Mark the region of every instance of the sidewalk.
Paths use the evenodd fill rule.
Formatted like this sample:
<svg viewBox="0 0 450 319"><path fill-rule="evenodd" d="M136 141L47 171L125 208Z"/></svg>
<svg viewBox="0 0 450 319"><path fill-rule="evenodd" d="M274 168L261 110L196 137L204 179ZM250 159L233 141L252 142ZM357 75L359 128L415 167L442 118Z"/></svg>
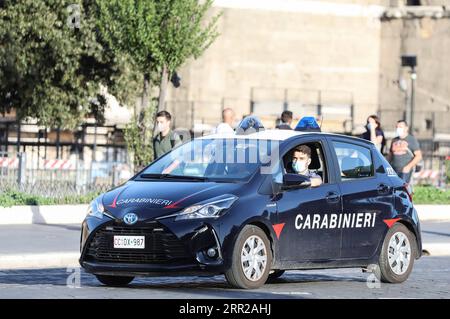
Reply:
<svg viewBox="0 0 450 319"><path fill-rule="evenodd" d="M80 225L48 225L37 224L33 225L18 225L0 226L0 269L28 269L59 268L74 267L78 266L79 251L80 229ZM450 256L450 222L422 222L422 233L423 249L432 256Z"/></svg>

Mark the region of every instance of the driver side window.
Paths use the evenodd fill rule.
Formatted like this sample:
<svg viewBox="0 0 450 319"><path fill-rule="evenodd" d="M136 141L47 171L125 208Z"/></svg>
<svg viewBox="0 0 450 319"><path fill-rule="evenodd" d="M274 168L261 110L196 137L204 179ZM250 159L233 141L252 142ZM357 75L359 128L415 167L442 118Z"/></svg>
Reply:
<svg viewBox="0 0 450 319"><path fill-rule="evenodd" d="M294 174L296 173L293 162L295 161L294 156L295 150L304 145L304 146L308 147L311 152L310 159L310 163L307 168L312 174L317 174L321 178L323 183L328 183L328 176L325 162L324 157L323 148L320 142L309 142L307 143L299 144L286 153L283 157L283 161L282 174ZM280 178L282 179L282 175Z"/></svg>

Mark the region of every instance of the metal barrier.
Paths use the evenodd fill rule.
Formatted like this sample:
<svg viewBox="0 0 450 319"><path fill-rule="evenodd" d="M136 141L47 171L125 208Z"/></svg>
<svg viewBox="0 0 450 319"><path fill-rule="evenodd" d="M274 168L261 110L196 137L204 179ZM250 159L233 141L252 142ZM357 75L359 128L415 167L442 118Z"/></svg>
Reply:
<svg viewBox="0 0 450 319"><path fill-rule="evenodd" d="M32 168L28 168L27 163L26 153L0 153L0 192L7 190L18 190L29 194L49 197L60 198L73 195L83 195L95 192L103 192L128 180L132 175L131 169L127 164L114 162L98 163L93 162L89 168L85 168L82 162L74 163L70 163L70 161L58 160L46 161L43 169Z"/></svg>

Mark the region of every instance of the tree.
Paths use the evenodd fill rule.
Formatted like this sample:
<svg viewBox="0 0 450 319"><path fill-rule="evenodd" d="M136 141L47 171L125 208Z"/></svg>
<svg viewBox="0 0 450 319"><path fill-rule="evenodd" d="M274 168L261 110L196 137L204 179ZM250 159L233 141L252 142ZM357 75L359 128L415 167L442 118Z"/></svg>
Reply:
<svg viewBox="0 0 450 319"><path fill-rule="evenodd" d="M160 77L158 107L158 111L164 107L168 84L170 76L190 58L198 58L213 42L218 37L217 24L221 14L216 15L212 17L210 22L205 24L204 19L214 0L207 0L201 3L197 0L162 0L157 2L156 7L156 23L159 27L153 56L160 71Z"/></svg>
<svg viewBox="0 0 450 319"><path fill-rule="evenodd" d="M205 23L204 19L208 10L212 4L212 0L207 0L201 3L197 0L95 0L100 12L97 26L102 38L106 39L110 47L123 54L130 57L143 76L142 87L141 109L136 116L136 127L132 125L128 136L140 136L144 141L137 141L130 138L128 142L135 141L135 143L129 147L138 159L134 161L138 166L145 165L140 160L148 158L148 155L139 155L135 152L152 152L139 146L152 144L153 134L147 134L153 131L155 111L163 109L170 74L180 67L191 57L196 58L200 56L218 35L217 24L220 15L213 16L209 23ZM159 96L157 106L150 109L151 114L147 114L151 99L152 86L159 88Z"/></svg>
<svg viewBox="0 0 450 319"><path fill-rule="evenodd" d="M5 112L15 108L18 120L30 117L36 118L40 124L72 128L80 123L86 115L96 110L101 116L104 105L91 104L92 99L98 96L100 82L117 92L123 92L120 88L126 82L130 84L136 75L126 58L117 55L99 42L94 29L95 9L88 0L37 0L2 0L0 4L0 111Z"/></svg>

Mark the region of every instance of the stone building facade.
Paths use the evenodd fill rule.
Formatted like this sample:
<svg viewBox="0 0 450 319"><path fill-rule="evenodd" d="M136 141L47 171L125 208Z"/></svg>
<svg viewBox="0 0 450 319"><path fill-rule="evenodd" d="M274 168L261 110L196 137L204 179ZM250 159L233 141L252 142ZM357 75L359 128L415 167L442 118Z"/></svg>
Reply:
<svg viewBox="0 0 450 319"><path fill-rule="evenodd" d="M268 126L274 126L276 118L284 108L291 109L298 117L306 114L323 115L324 129L337 132L358 133L362 128L368 115L379 114L387 129L392 129L396 119L402 117L406 107L405 85L409 83L407 68L402 68L400 56L404 54L417 54L419 65L417 69L415 123L417 134L430 135L432 131L449 133L448 117L450 101L449 78L450 64L446 61L450 48L450 1L372 0L216 0L211 14L223 11L219 24L220 36L201 58L189 62L179 71L183 84L179 89L170 88L167 108L177 115L176 126L191 127L202 124L214 124L220 120L221 108L232 107L239 117L252 112L262 117Z"/></svg>

